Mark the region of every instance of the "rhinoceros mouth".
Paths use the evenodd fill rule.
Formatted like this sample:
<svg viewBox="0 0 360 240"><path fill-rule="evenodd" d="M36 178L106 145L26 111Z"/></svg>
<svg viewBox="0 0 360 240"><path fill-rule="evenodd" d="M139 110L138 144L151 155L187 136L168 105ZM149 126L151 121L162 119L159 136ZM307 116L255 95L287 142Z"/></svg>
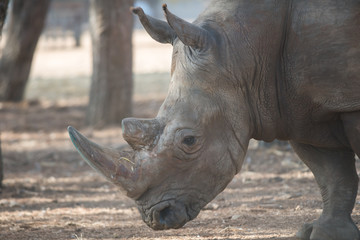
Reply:
<svg viewBox="0 0 360 240"><path fill-rule="evenodd" d="M189 206L176 199L166 199L168 200L163 200L159 202L147 209L143 209L143 208L139 206L139 210L142 216L145 223L151 228L155 230L159 230L174 229L180 228L188 222L196 217L199 211L195 211L189 210Z"/></svg>

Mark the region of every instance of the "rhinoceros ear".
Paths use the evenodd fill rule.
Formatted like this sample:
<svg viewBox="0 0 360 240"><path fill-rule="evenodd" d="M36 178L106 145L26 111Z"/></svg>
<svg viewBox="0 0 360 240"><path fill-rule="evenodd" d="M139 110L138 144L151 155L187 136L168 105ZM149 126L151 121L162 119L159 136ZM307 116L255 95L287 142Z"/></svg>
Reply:
<svg viewBox="0 0 360 240"><path fill-rule="evenodd" d="M138 16L141 23L150 36L155 40L161 43L168 43L173 44L174 39L177 37L175 31L171 28L167 22L156 19L149 16L145 14L142 8L138 7L136 8L131 8L131 11Z"/></svg>
<svg viewBox="0 0 360 240"><path fill-rule="evenodd" d="M176 32L177 37L186 45L197 49L201 49L211 45L214 41L214 37L205 29L194 24L188 22L180 18L173 14L167 9L167 5L163 3L163 8L167 21L172 29Z"/></svg>

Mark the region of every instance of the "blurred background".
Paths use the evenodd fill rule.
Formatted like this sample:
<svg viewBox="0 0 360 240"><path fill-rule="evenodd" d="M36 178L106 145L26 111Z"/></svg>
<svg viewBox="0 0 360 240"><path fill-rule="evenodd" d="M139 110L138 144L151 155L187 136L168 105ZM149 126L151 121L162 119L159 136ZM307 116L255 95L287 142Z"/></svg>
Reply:
<svg viewBox="0 0 360 240"><path fill-rule="evenodd" d="M29 77L24 96L24 100L44 100L53 102L59 100L82 99L87 98L89 94L92 72L92 44L90 32L89 9L90 5L89 0L52 0L48 9L44 26L36 47ZM170 77L171 45L158 44L148 36L135 16L132 16L134 20L133 33L133 73L135 85L134 92L134 98L154 95L165 95ZM171 0L167 2L171 10L188 21L192 21L205 8L206 0L184 1ZM134 1L134 6L141 6L148 15L158 18L164 19L161 7L162 2L157 0ZM1 44L2 50L5 45L12 11L12 3L10 2L8 14L4 28ZM119 21L116 25L122 25ZM119 57L123 54L119 52Z"/></svg>

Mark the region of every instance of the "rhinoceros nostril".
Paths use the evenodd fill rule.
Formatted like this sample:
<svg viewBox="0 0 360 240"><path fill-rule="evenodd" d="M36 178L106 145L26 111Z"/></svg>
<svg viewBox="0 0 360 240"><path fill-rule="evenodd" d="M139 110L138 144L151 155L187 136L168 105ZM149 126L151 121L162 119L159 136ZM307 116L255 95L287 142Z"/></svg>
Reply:
<svg viewBox="0 0 360 240"><path fill-rule="evenodd" d="M159 220L160 224L166 225L168 216L171 214L171 209L169 206L163 209L159 212Z"/></svg>
<svg viewBox="0 0 360 240"><path fill-rule="evenodd" d="M181 203L174 201L166 201L168 202L163 202L159 204L153 209L152 214L152 220L149 226L155 230L158 230L174 228L180 228L190 219L187 214L185 206Z"/></svg>

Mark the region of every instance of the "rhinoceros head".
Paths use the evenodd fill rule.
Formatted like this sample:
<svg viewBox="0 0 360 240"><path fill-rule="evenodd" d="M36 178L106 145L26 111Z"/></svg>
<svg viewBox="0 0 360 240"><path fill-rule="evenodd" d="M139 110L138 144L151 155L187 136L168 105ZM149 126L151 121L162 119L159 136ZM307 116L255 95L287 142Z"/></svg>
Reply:
<svg viewBox="0 0 360 240"><path fill-rule="evenodd" d="M222 66L215 67L221 54L217 48L217 41L216 31L186 22L172 14L168 11L165 4L164 10L168 22L160 21L145 15L141 8L136 8L132 11L138 15L143 25L152 38L160 42L172 44L174 48L172 64L172 77L168 95L155 119L142 119L128 118L123 120L122 125L124 138L132 148L131 152L118 151L100 146L88 140L73 128L69 126L69 132L72 140L77 149L87 162L111 182L117 185L131 198L135 200L144 221L153 229L159 229L179 228L197 216L200 210L218 194L222 191L240 169L245 154L249 139L249 133L246 127L247 118L238 116L237 112L242 111L244 107L239 103L242 99L235 99L235 89L233 85L220 77L227 75L221 71Z"/></svg>

